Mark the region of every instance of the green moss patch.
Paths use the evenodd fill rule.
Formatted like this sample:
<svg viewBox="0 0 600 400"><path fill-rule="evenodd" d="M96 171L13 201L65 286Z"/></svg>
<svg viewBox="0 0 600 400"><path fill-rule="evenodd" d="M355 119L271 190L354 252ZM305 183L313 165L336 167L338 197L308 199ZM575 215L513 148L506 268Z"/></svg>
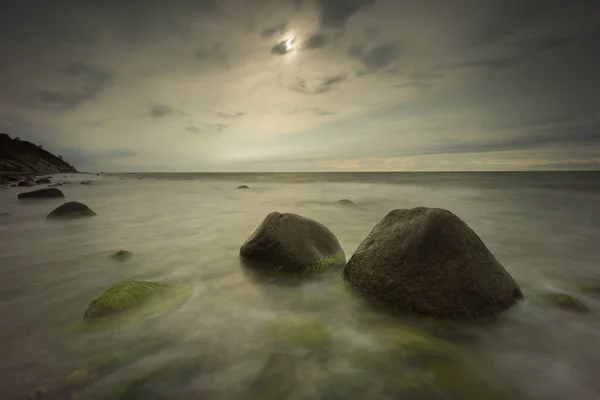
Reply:
<svg viewBox="0 0 600 400"><path fill-rule="evenodd" d="M110 328L128 322L138 321L163 312L186 300L191 293L191 287L144 281L135 281L131 280L120 283L106 290L91 302L84 316L84 328Z"/></svg>

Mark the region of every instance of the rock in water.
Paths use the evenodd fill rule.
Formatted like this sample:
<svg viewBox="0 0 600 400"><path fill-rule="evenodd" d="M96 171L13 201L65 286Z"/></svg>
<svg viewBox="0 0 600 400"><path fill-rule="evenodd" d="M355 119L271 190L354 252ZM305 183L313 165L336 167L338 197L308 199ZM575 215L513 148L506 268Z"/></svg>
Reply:
<svg viewBox="0 0 600 400"><path fill-rule="evenodd" d="M52 181L48 178L42 178L37 180L36 179L36 184L50 184L51 182Z"/></svg>
<svg viewBox="0 0 600 400"><path fill-rule="evenodd" d="M580 313L589 313L590 311L588 307L579 300L574 297L564 293L548 293L543 296L543 298L546 302L559 308Z"/></svg>
<svg viewBox="0 0 600 400"><path fill-rule="evenodd" d="M130 252L125 250L119 250L119 251L111 255L111 258L118 261L123 261L133 256L133 253Z"/></svg>
<svg viewBox="0 0 600 400"><path fill-rule="evenodd" d="M295 214L271 212L256 230L241 247L240 254L243 258L268 264L278 268L282 272L296 273L315 272L321 271L332 265L345 263L345 255L336 237L328 228L316 221Z"/></svg>
<svg viewBox="0 0 600 400"><path fill-rule="evenodd" d="M30 187L34 186L33 183L32 183L28 181L22 181L17 184L18 187Z"/></svg>
<svg viewBox="0 0 600 400"><path fill-rule="evenodd" d="M43 188L45 189L40 189L28 192L21 193L17 195L18 199L36 199L59 198L65 198L63 192L58 189L54 188Z"/></svg>
<svg viewBox="0 0 600 400"><path fill-rule="evenodd" d="M93 211L87 206L81 203L75 201L71 201L63 204L48 214L46 218L74 218L89 217L98 215Z"/></svg>
<svg viewBox="0 0 600 400"><path fill-rule="evenodd" d="M348 199L341 199L343 200L339 200L338 203L344 205L354 205L356 204L352 201Z"/></svg>
<svg viewBox="0 0 600 400"><path fill-rule="evenodd" d="M107 316L112 316L132 309L141 305L152 297L164 293L170 286L161 283L142 281L125 281L114 286L106 290L92 301L85 313L84 319L88 321Z"/></svg>
<svg viewBox="0 0 600 400"><path fill-rule="evenodd" d="M344 277L356 291L405 311L442 318L466 319L485 318L501 312L515 304L523 295L518 285L491 253L475 232L464 222L453 213L444 209L419 207L412 209L400 209L391 211L373 229L348 262L344 271Z"/></svg>
<svg viewBox="0 0 600 400"><path fill-rule="evenodd" d="M238 189L248 189L250 188L246 185L241 185L236 188Z"/></svg>

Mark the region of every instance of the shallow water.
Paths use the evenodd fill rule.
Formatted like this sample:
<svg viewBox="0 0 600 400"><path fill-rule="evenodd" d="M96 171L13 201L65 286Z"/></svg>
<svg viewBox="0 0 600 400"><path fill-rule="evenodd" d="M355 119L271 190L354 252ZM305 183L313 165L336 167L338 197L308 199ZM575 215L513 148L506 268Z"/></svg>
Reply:
<svg viewBox="0 0 600 400"><path fill-rule="evenodd" d="M319 399L454 398L587 399L600 397L600 383L596 380L600 363L600 296L582 291L582 284L600 284L600 255L596 249L600 238L600 175L596 173L446 173L438 174L218 174L74 175L71 183L60 188L69 200L81 201L98 213L97 217L70 221L47 221L44 216L63 202L54 200L19 203L15 196L28 188L12 188L0 191L0 224L0 321L0 394L7 399L25 398L37 388L45 388L48 398L115 399ZM339 267L315 278L291 284L261 277L239 263L239 247L270 211L293 212L318 220L335 232L348 258L373 227L389 210L419 206L444 207L466 220L520 285L527 299L491 324L457 324L384 314L345 289ZM183 303L150 318L108 330L87 332L77 328L90 301L106 288L129 278L190 284L193 294ZM550 291L568 292L584 302L592 312L578 315L543 303L541 294ZM436 338L425 350L391 338L408 329ZM56 388L64 387L66 378L75 370L86 370L85 381L57 394ZM121 248L136 254L130 259L119 263L109 256ZM342 206L336 201L347 197L357 206ZM241 183L250 186L250 190L235 190ZM93 179L89 187L78 182Z"/></svg>

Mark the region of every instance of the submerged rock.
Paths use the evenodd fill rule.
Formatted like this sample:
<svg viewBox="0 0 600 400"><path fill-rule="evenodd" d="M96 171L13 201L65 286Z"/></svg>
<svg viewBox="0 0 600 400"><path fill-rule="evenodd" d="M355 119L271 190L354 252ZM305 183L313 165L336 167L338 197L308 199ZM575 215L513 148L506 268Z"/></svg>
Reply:
<svg viewBox="0 0 600 400"><path fill-rule="evenodd" d="M490 317L516 304L523 296L519 286L490 252L475 232L464 222L448 210L422 207L408 210L392 210L373 229L348 262L344 271L344 277L356 291L404 311L444 318L467 319Z"/></svg>
<svg viewBox="0 0 600 400"><path fill-rule="evenodd" d="M85 313L84 318L86 321L95 320L103 317L112 316L128 311L140 306L151 298L164 293L169 289L169 285L155 282L141 281L136 281L130 280L118 284L106 290L92 301Z"/></svg>
<svg viewBox="0 0 600 400"><path fill-rule="evenodd" d="M295 214L272 212L265 219L252 235L245 242L239 251L242 258L267 264L277 268L281 272L295 273L320 272L332 265L345 263L345 255L336 237L328 228L316 221Z"/></svg>
<svg viewBox="0 0 600 400"><path fill-rule="evenodd" d="M343 200L339 200L338 203L344 205L354 205L356 204L352 201L348 199L341 199Z"/></svg>
<svg viewBox="0 0 600 400"><path fill-rule="evenodd" d="M579 300L572 296L564 293L548 293L543 296L543 298L546 302L552 305L565 310L572 311L580 313L589 313L590 311L588 307L583 303Z"/></svg>
<svg viewBox="0 0 600 400"><path fill-rule="evenodd" d="M80 183L80 184L85 185L91 185L92 183L92 181L83 181L81 182Z"/></svg>
<svg viewBox="0 0 600 400"><path fill-rule="evenodd" d="M78 218L96 216L97 214L84 204L75 201L71 201L63 204L48 214L46 218Z"/></svg>
<svg viewBox="0 0 600 400"><path fill-rule="evenodd" d="M21 193L17 195L18 199L36 199L59 198L65 198L63 192L58 189L54 188L42 188L44 189L33 190L35 191Z"/></svg>
<svg viewBox="0 0 600 400"><path fill-rule="evenodd" d="M35 184L50 184L51 182L52 181L48 178L43 178L36 180Z"/></svg>
<svg viewBox="0 0 600 400"><path fill-rule="evenodd" d="M119 251L111 255L110 257L115 260L119 261L123 261L133 256L133 253L130 252L125 250L119 250Z"/></svg>
<svg viewBox="0 0 600 400"><path fill-rule="evenodd" d="M246 185L241 185L236 188L238 189L248 189L250 188Z"/></svg>

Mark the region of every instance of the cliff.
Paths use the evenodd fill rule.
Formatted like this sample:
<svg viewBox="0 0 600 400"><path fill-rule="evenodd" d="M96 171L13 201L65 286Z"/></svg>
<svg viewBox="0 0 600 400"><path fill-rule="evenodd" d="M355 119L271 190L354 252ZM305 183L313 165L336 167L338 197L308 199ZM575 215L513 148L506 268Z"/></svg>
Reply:
<svg viewBox="0 0 600 400"><path fill-rule="evenodd" d="M73 166L63 160L61 156L56 156L45 150L42 147L30 142L21 140L17 138L13 139L8 135L4 133L0 133L0 173L19 174L41 175L45 174L78 172Z"/></svg>

